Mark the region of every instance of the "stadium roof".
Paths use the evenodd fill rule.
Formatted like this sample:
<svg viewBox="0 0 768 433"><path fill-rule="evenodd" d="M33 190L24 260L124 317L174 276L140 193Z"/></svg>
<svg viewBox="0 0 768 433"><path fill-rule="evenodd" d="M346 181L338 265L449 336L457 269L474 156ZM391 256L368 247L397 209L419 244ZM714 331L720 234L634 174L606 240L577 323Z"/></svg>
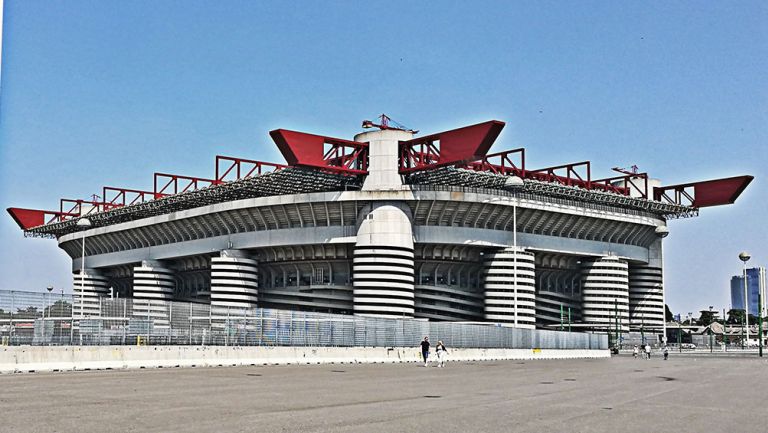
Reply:
<svg viewBox="0 0 768 433"><path fill-rule="evenodd" d="M278 129L269 133L289 164L283 165L232 157L216 156L215 178L202 178L155 172L153 192L104 186L102 196L89 200L61 199L59 211L16 208L9 208L8 212L27 235L56 237L81 230L76 221L88 217L92 227L100 227L217 203L249 198L313 192L355 190L361 187L363 178L368 172L368 143ZM625 173L610 178L591 179L591 162L587 161L531 170L526 167L525 148L491 154L487 153L504 126L503 122L495 120L399 142L399 170L406 184L476 188L507 191L509 177L524 178L524 190L520 193L563 198L649 212L665 218L696 216L699 208L733 203L752 180L753 176L743 176L652 188L647 173Z"/></svg>

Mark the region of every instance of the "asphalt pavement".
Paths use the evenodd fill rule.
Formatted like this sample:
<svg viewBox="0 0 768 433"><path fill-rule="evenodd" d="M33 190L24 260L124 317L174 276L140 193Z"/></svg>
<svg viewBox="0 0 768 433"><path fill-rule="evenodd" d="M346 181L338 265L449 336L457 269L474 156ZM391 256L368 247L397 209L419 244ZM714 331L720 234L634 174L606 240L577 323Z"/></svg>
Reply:
<svg viewBox="0 0 768 433"><path fill-rule="evenodd" d="M742 432L768 431L764 417L766 400L763 390L768 383L768 361L752 357L672 356L669 361L635 359L625 355L600 360L512 361L449 363L445 369L421 364L352 364L103 371L1 375L0 380L0 432L103 432L107 431L202 432L216 431L293 432L599 432L717 431Z"/></svg>

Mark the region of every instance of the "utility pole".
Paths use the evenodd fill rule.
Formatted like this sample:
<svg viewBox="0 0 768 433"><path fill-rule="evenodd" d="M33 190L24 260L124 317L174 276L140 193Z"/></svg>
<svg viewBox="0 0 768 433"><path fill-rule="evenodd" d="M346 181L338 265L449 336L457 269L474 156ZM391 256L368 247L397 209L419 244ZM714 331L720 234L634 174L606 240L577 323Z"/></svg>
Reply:
<svg viewBox="0 0 768 433"><path fill-rule="evenodd" d="M568 331L570 334L571 330L571 307L568 307Z"/></svg>
<svg viewBox="0 0 768 433"><path fill-rule="evenodd" d="M762 302L762 297L761 290L758 290L758 327L759 349L759 357L763 357L763 326L762 307L763 309Z"/></svg>
<svg viewBox="0 0 768 433"><path fill-rule="evenodd" d="M741 343L742 349L743 351L745 347L744 330L744 318L742 315L741 322Z"/></svg>
<svg viewBox="0 0 768 433"><path fill-rule="evenodd" d="M616 297L614 300L615 327L615 343L618 349L619 345L619 327L618 306L618 301Z"/></svg>
<svg viewBox="0 0 768 433"><path fill-rule="evenodd" d="M712 310L713 308L711 305L709 309L710 315L710 323L708 327L709 331L710 341L710 353L714 352L713 351L713 334L711 326L714 321Z"/></svg>
<svg viewBox="0 0 768 433"><path fill-rule="evenodd" d="M726 352L729 341L729 339L727 335L727 324L726 311L724 307L723 312L723 342L725 350Z"/></svg>

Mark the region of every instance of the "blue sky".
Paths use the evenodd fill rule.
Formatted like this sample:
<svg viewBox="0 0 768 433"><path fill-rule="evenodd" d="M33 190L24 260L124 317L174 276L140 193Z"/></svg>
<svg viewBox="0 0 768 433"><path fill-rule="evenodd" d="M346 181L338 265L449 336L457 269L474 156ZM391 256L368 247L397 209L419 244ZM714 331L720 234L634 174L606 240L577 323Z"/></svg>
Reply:
<svg viewBox="0 0 768 433"><path fill-rule="evenodd" d="M494 149L525 146L530 168L591 159L595 176L610 176L610 167L636 165L668 184L743 174L757 177L735 206L705 209L697 219L672 221L665 245L667 300L675 313L727 307L729 275L740 272L739 250L751 251L754 264L768 265L766 166L768 159L768 5L764 2L376 2L365 6L356 2L161 2L83 1L53 2L5 0L0 115L0 207L56 208L60 197L85 198L105 185L150 189L154 170L211 177L215 154L224 154L279 162L283 161L267 134L271 128L288 128L347 138L359 130L360 121L384 112L405 125L429 133L495 118L508 123ZM24 239L9 216L0 216L0 289L42 290L50 284L71 290L70 262L52 240Z"/></svg>

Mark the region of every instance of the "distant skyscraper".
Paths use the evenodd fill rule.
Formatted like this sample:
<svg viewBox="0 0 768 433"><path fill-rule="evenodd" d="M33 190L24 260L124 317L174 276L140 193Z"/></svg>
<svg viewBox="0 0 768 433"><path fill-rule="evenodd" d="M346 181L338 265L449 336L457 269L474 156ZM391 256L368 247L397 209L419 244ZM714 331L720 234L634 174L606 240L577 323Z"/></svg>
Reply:
<svg viewBox="0 0 768 433"><path fill-rule="evenodd" d="M763 303L763 312L765 315L766 293L766 267L756 267L747 269L747 293L749 309L749 313L753 315L757 315L758 303L758 293L762 293ZM743 275L739 275L731 277L731 303L733 309L744 309L744 282Z"/></svg>

